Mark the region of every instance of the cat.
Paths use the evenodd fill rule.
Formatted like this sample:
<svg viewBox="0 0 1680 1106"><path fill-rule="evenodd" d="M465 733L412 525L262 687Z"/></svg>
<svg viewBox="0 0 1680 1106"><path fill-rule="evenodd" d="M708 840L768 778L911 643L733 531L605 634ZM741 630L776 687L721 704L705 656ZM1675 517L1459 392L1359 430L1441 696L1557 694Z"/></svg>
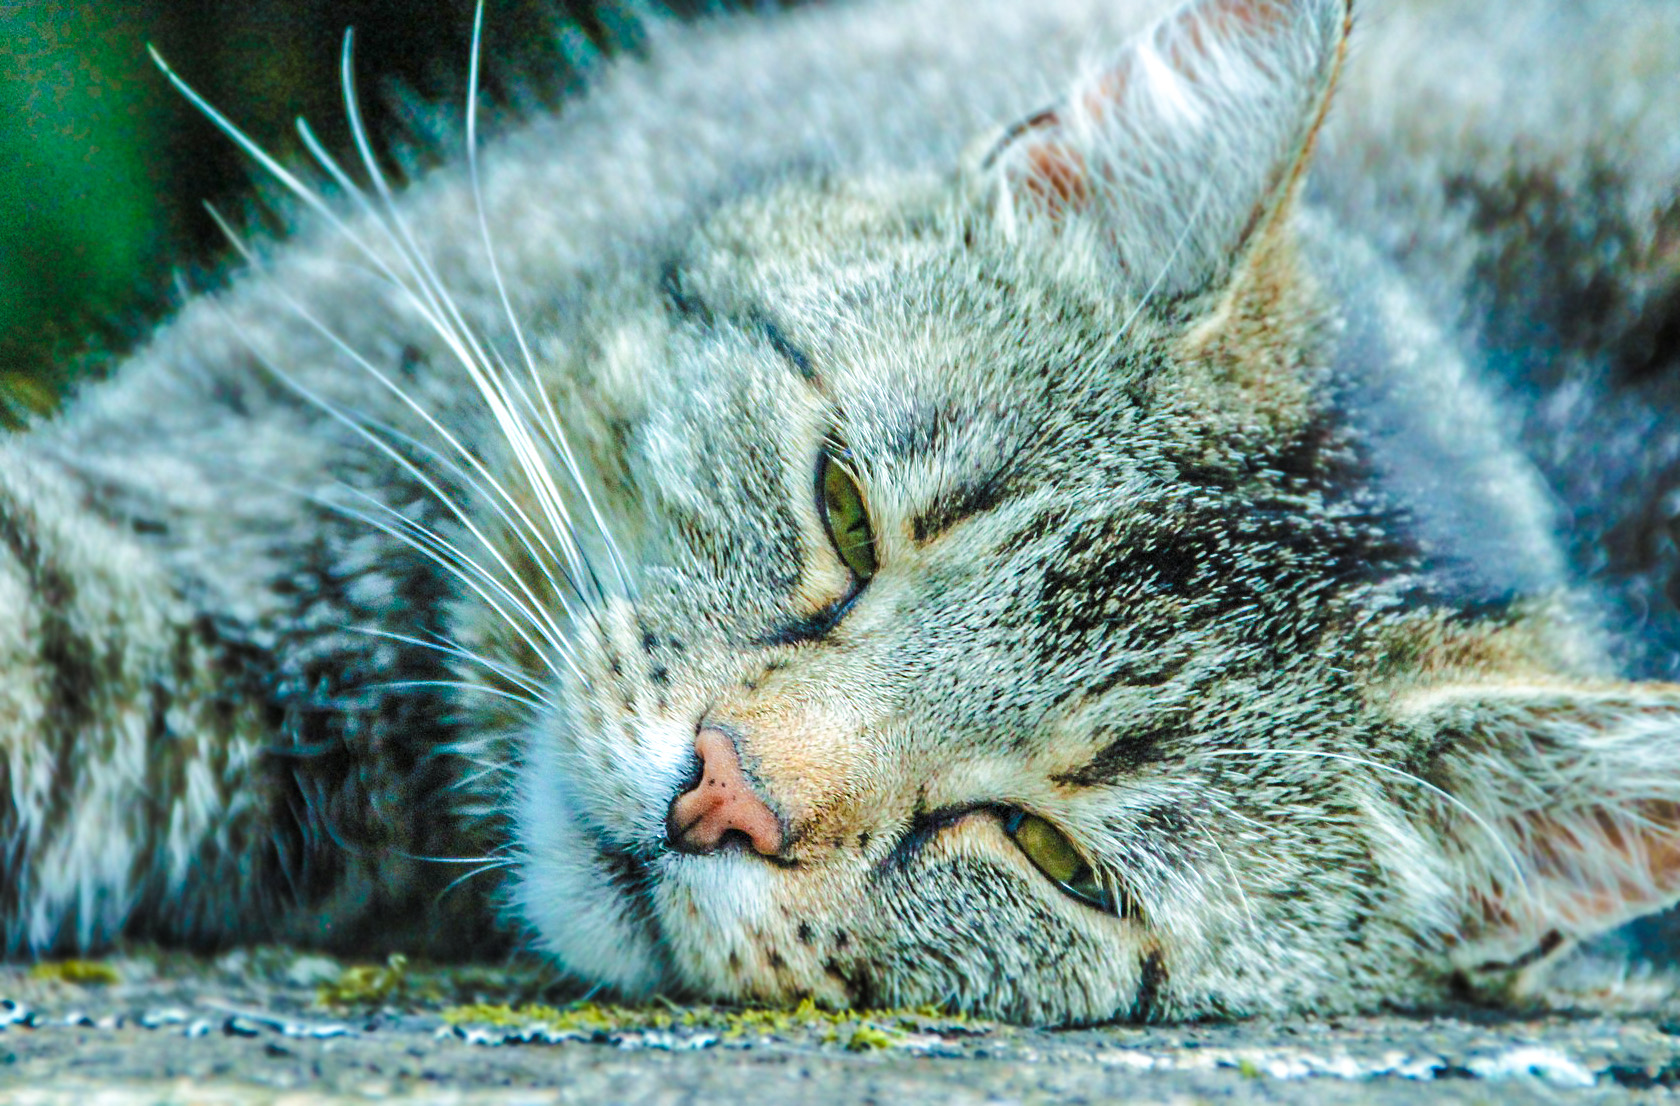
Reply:
<svg viewBox="0 0 1680 1106"><path fill-rule="evenodd" d="M861 1007L921 1004L1038 1024L1427 1007L1458 995L1522 1002L1568 949L1680 899L1680 708L1671 589L1680 286L1680 13L1669 4L1346 0L861 0L764 16L716 14L680 34L653 19L642 49L591 71L582 95L477 143L470 105L461 156L397 189L364 145L354 166L283 167L200 102L284 187L285 239L237 243L242 269L198 295L60 417L0 442L0 929L11 956L60 954L134 936L202 947L261 940L474 954L512 938L608 994Z"/></svg>

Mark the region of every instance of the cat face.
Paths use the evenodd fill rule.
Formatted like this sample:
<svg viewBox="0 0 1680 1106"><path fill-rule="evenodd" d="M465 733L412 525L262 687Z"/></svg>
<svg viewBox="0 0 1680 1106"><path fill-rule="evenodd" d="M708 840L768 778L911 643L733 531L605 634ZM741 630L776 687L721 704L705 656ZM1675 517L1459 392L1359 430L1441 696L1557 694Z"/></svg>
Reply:
<svg viewBox="0 0 1680 1106"><path fill-rule="evenodd" d="M1289 203L1344 49L1348 12L1341 0L1204 0L1159 23L1050 110L981 141L946 178L790 182L716 212L655 271L602 291L588 364L574 367L579 440L595 465L623 583L571 616L564 664L512 657L554 691L525 739L514 819L520 858L513 906L543 948L581 977L635 993L873 1006L929 1003L1028 1021L1059 1022L1426 1001L1467 965L1502 964L1667 900L1673 787L1632 795L1605 783L1673 712L1669 690L1582 683L1578 626L1539 601L1472 618L1436 582L1325 396L1335 312L1292 250ZM1542 804L1500 779L1542 779L1566 760L1590 785Z"/></svg>

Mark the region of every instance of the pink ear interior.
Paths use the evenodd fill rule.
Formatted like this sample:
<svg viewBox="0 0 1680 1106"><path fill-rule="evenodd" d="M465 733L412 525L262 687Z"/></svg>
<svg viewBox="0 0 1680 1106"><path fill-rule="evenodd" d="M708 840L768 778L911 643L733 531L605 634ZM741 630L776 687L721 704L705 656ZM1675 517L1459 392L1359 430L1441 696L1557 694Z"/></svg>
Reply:
<svg viewBox="0 0 1680 1106"><path fill-rule="evenodd" d="M1062 102L1015 127L988 160L1000 170L1012 211L1058 224L1087 213L1099 218L1123 268L1141 276L1155 270L1185 286L1218 270L1239 250L1261 216L1276 205L1319 121L1346 34L1347 0L1197 0L1135 37L1110 64L1076 82Z"/></svg>
<svg viewBox="0 0 1680 1106"><path fill-rule="evenodd" d="M1644 799L1612 811L1609 807L1561 812L1533 812L1507 820L1504 829L1526 870L1527 887L1503 878L1472 893L1473 905L1489 927L1559 927L1578 934L1597 932L1665 906L1680 890L1680 802Z"/></svg>
<svg viewBox="0 0 1680 1106"><path fill-rule="evenodd" d="M1068 211L1086 208L1092 198L1088 183L1088 166L1079 152L1052 132L1029 143L1022 152L1025 171L1014 182L1019 190L1029 197L1045 215L1055 218ZM1046 127L1054 127L1054 115L1050 113Z"/></svg>
<svg viewBox="0 0 1680 1106"><path fill-rule="evenodd" d="M1444 839L1460 882L1466 955L1485 968L1525 957L1540 942L1589 937L1673 905L1680 896L1680 686L1660 684L1581 684L1565 679L1537 682L1527 675L1519 682L1433 689L1428 711L1416 720L1440 750L1430 774L1454 799Z"/></svg>

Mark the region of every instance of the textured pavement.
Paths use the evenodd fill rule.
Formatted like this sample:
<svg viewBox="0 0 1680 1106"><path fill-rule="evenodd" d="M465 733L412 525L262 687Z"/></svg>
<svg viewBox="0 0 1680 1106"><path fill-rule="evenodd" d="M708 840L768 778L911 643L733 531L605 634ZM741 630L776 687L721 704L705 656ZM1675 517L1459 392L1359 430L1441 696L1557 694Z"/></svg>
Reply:
<svg viewBox="0 0 1680 1106"><path fill-rule="evenodd" d="M966 1103L1106 1102L1463 1103L1668 1101L1680 1083L1680 1023L1660 1010L1639 1015L1510 1017L1470 1009L1429 1017L1378 1017L1166 1027L1036 1031L947 1017L936 1011L835 1015L813 1010L760 1012L660 1006L634 1011L546 1002L544 980L527 968L350 967L313 955L262 949L211 960L156 954L42 968L0 967L0 1103L490 1102L495 1103Z"/></svg>

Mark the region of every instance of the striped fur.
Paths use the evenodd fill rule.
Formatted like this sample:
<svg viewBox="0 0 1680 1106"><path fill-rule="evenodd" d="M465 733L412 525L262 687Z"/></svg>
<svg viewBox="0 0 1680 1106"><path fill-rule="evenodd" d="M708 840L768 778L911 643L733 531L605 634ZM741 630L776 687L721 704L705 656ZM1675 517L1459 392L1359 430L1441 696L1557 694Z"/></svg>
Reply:
<svg viewBox="0 0 1680 1106"><path fill-rule="evenodd" d="M263 939L481 952L515 937L589 986L745 1001L919 1004L1048 1023L1426 1005L1463 991L1522 998L1567 948L1680 899L1680 690L1669 683L1680 612L1657 606L1680 552L1658 541L1673 507L1680 221L1680 16L1663 3L1537 3L1495 17L1458 0L1351 7L1343 0L864 1L766 17L720 16L597 71L580 98L510 130L405 189L386 184L370 149L306 173L280 165L219 120L289 191L295 226L284 243L236 243L243 269L198 297L62 417L0 447L0 610L0 747L0 935L19 956L100 946L126 933L200 944ZM696 778L698 729L726 733L786 839L777 855L669 848L666 809ZM821 456L840 457L868 504L879 570L861 587L826 538L815 487ZM1023 810L1056 826L1090 864L1113 909L1100 911L1049 881L1008 834Z"/></svg>

